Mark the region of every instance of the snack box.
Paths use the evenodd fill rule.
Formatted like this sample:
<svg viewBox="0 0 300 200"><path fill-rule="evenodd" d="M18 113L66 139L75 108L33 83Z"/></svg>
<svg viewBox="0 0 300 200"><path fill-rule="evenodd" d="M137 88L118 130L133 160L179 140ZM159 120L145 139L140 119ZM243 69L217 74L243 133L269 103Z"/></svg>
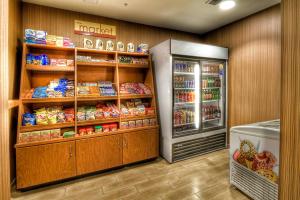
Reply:
<svg viewBox="0 0 300 200"><path fill-rule="evenodd" d="M40 141L40 131L35 131L31 132L31 138L30 136L31 140L30 139L31 142Z"/></svg>
<svg viewBox="0 0 300 200"><path fill-rule="evenodd" d="M50 130L50 139L60 138L61 130L59 129L54 129Z"/></svg>
<svg viewBox="0 0 300 200"><path fill-rule="evenodd" d="M150 120L148 119L144 119L143 122L143 126L149 126L150 122Z"/></svg>
<svg viewBox="0 0 300 200"><path fill-rule="evenodd" d="M116 123L112 123L114 124L110 124L110 131L117 131L118 126L117 125Z"/></svg>
<svg viewBox="0 0 300 200"><path fill-rule="evenodd" d="M142 127L143 125L143 120L136 120L136 127Z"/></svg>
<svg viewBox="0 0 300 200"><path fill-rule="evenodd" d="M150 126L154 126L158 123L157 122L155 118L151 118L153 119L150 119Z"/></svg>
<svg viewBox="0 0 300 200"><path fill-rule="evenodd" d="M110 125L108 124L104 124L102 126L103 128L103 132L109 132L110 130Z"/></svg>
<svg viewBox="0 0 300 200"><path fill-rule="evenodd" d="M80 136L87 135L87 131L86 128L79 128L78 131Z"/></svg>
<svg viewBox="0 0 300 200"><path fill-rule="evenodd" d="M67 138L74 137L75 136L75 132L73 131L66 131L68 132L64 132L63 137L63 138Z"/></svg>
<svg viewBox="0 0 300 200"><path fill-rule="evenodd" d="M56 39L56 46L63 47L63 37L59 36L57 36Z"/></svg>
<svg viewBox="0 0 300 200"><path fill-rule="evenodd" d="M94 133L94 128L92 126L88 126L87 128L86 126L86 132L89 136L90 135Z"/></svg>
<svg viewBox="0 0 300 200"><path fill-rule="evenodd" d="M146 114L149 115L155 115L155 109L153 108L146 108Z"/></svg>
<svg viewBox="0 0 300 200"><path fill-rule="evenodd" d="M129 121L128 123L128 127L131 128L135 128L136 124L136 122L134 121Z"/></svg>
<svg viewBox="0 0 300 200"><path fill-rule="evenodd" d="M26 143L31 141L29 141L31 133L32 132L23 132L25 133L20 133L19 138L19 142L22 143Z"/></svg>
<svg viewBox="0 0 300 200"><path fill-rule="evenodd" d="M120 128L123 129L127 129L129 127L129 123L127 122L121 122L120 124Z"/></svg>
<svg viewBox="0 0 300 200"><path fill-rule="evenodd" d="M50 132L52 131L48 130L42 130L44 131L40 131L40 140L43 141L50 140L51 137L50 134L51 136Z"/></svg>
<svg viewBox="0 0 300 200"><path fill-rule="evenodd" d="M95 128L95 133L102 133L103 129L101 125L96 125Z"/></svg>

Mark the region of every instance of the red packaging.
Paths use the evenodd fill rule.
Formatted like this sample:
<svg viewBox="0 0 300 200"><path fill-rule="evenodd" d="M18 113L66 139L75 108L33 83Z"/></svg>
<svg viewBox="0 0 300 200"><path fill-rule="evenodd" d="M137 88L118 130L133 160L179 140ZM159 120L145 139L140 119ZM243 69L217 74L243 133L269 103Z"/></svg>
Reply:
<svg viewBox="0 0 300 200"><path fill-rule="evenodd" d="M109 132L110 130L110 125L108 124L104 124L102 125L104 134L105 132Z"/></svg>
<svg viewBox="0 0 300 200"><path fill-rule="evenodd" d="M94 128L90 126L88 126L87 128L86 126L86 131L87 135L90 135L94 133Z"/></svg>
<svg viewBox="0 0 300 200"><path fill-rule="evenodd" d="M113 123L111 124L110 125L110 131L117 131L117 126L118 128L117 123Z"/></svg>
<svg viewBox="0 0 300 200"><path fill-rule="evenodd" d="M79 128L79 130L78 131L80 136L87 135L87 131L86 128Z"/></svg>

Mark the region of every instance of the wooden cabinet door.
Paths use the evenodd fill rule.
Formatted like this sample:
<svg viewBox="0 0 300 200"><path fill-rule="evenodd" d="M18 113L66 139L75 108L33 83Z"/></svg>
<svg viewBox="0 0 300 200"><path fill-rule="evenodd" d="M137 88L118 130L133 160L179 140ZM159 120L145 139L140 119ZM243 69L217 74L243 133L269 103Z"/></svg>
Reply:
<svg viewBox="0 0 300 200"><path fill-rule="evenodd" d="M24 188L49 182L66 178L71 177L76 175L75 156L75 142L73 141L71 142L63 142L59 143L49 144L27 147L21 147L16 149L16 161L17 183L17 188Z"/></svg>
<svg viewBox="0 0 300 200"><path fill-rule="evenodd" d="M123 146L123 164L133 163L139 161L157 157L158 155L158 133L157 129L148 129L150 130L145 130L141 131L124 133Z"/></svg>
<svg viewBox="0 0 300 200"><path fill-rule="evenodd" d="M76 141L76 153L77 173L78 175L83 174L89 173L122 165L122 134L118 135L112 135L94 138L84 139Z"/></svg>

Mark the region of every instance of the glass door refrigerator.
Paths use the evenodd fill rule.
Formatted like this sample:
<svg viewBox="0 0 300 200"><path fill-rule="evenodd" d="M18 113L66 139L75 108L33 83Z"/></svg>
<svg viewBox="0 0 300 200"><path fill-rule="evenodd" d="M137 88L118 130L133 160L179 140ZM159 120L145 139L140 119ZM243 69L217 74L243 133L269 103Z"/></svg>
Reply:
<svg viewBox="0 0 300 200"><path fill-rule="evenodd" d="M170 39L154 47L150 50L152 57L156 82L156 88L158 100L158 107L160 123L160 143L161 155L170 163L198 155L225 148L227 143L226 120L227 107L226 106L226 74L228 54L228 49L221 47L181 41Z"/></svg>

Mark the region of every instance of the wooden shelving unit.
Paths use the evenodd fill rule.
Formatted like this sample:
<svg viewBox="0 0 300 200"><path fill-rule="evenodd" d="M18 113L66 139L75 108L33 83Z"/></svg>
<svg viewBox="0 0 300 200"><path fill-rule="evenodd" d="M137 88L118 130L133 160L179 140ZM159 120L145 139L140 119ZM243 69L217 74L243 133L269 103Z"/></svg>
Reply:
<svg viewBox="0 0 300 200"><path fill-rule="evenodd" d="M159 125L148 126L126 129L120 129L120 123L132 120L157 119L157 115L151 115L126 117L108 118L85 121L77 121L68 123L28 126L21 126L23 112L32 111L36 108L52 105L58 105L70 107L74 107L76 115L78 107L85 105L94 105L98 102L114 102L119 109L122 103L131 99L141 99L149 104L151 107L156 109L155 94L151 62L150 56L147 54L97 50L93 49L60 47L43 45L29 44L24 44L21 76L20 97L24 97L27 92L36 87L48 85L51 80L66 77L64 78L73 79L75 83L75 97L51 98L21 98L20 103L18 121L18 131L16 149L17 175L17 189L30 187L63 179L120 166L139 161L157 157L158 155L158 135ZM118 123L118 131L66 138L62 138L26 143L19 143L19 134L25 132L59 129L73 130L77 133L79 127L106 124L109 123ZM98 81L111 81L117 92L117 96L87 96L77 95L77 84L81 82L95 82ZM69 67L44 66L30 65L26 65L26 56L28 53L37 54L46 54L51 58L60 58L73 59L75 66ZM120 84L127 82L136 82L143 83L151 89L152 95L120 94ZM118 56L129 56L148 59L148 65L138 64L123 64L118 62ZM93 63L76 61L78 56L91 56L101 60L113 60L113 62L99 62ZM46 170L39 167L45 163L52 163L56 160L60 160L64 162L61 169L56 169L54 164L50 165ZM39 178L34 175L36 170L39 171ZM55 159L53 154L55 151Z"/></svg>

